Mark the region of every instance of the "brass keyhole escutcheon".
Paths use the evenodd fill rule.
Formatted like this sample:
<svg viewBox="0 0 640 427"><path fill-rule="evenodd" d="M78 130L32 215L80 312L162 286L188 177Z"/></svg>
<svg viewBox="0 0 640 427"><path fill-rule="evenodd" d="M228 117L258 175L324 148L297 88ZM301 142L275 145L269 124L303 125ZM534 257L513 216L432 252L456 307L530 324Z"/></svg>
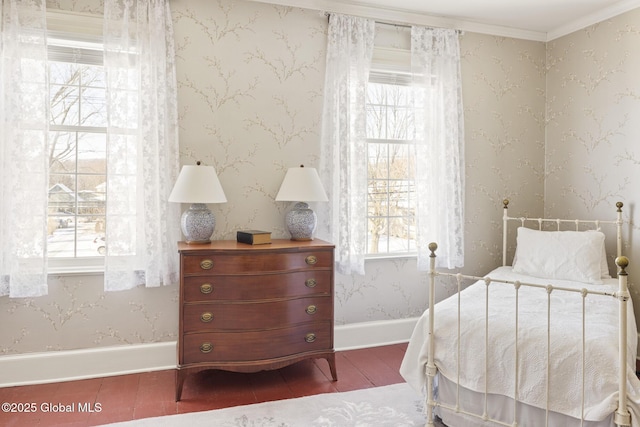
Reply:
<svg viewBox="0 0 640 427"><path fill-rule="evenodd" d="M207 323L212 321L214 316L213 315L211 312L204 312L206 313L202 313L200 318L202 322Z"/></svg>
<svg viewBox="0 0 640 427"><path fill-rule="evenodd" d="M305 286L309 288L313 288L316 287L317 283L316 279L312 278L305 280Z"/></svg>
<svg viewBox="0 0 640 427"><path fill-rule="evenodd" d="M306 309L306 313L310 315L312 315L316 313L317 311L317 307L314 305L309 305Z"/></svg>
<svg viewBox="0 0 640 427"><path fill-rule="evenodd" d="M204 342L206 343L202 343L200 347L200 351L203 353L210 353L213 349L213 344L212 344L208 342Z"/></svg>
<svg viewBox="0 0 640 427"><path fill-rule="evenodd" d="M213 289L213 286L209 283L205 283L200 286L200 290L202 294L208 294L212 293Z"/></svg>
<svg viewBox="0 0 640 427"><path fill-rule="evenodd" d="M305 262L309 265L315 265L317 262L317 257L313 255L310 255L305 258Z"/></svg>
<svg viewBox="0 0 640 427"><path fill-rule="evenodd" d="M205 259L200 262L200 267L204 270L209 270L214 267L212 266L214 265L212 260L210 259Z"/></svg>
<svg viewBox="0 0 640 427"><path fill-rule="evenodd" d="M305 341L308 343L312 343L316 340L316 336L315 333L307 333L305 337Z"/></svg>

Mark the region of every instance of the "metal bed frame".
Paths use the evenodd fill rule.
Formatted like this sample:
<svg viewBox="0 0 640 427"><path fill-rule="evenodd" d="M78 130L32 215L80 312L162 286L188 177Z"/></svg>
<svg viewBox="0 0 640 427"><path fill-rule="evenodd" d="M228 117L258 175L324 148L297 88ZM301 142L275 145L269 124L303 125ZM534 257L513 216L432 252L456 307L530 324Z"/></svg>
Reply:
<svg viewBox="0 0 640 427"><path fill-rule="evenodd" d="M534 284L517 281L495 280L489 278L436 271L435 266L437 243L429 243L430 257L429 288L429 332L428 359L426 367L427 383L427 426L434 426L433 413L436 406L500 425L511 427L517 426L518 382L518 326L517 319L515 325L516 331L515 349L516 353L514 395L514 422L510 423L489 418L487 407L488 381L485 368L484 414L479 414L463 411L459 405L460 325L460 294L462 280L485 281L487 292L487 304L485 312L485 325L488 325L488 290L491 282L503 283L513 285L517 293L521 286L541 288L547 292L549 302L553 290L581 293L583 298L590 294L611 297L619 300L619 394L618 407L614 414L614 421L618 427L631 426L631 415L627 406L627 302L630 297L627 285L628 275L626 271L629 261L622 253L622 202L616 203L617 211L617 219L612 221L588 220L573 220L515 217L509 217L508 212L509 201L505 199L503 203L503 266L507 266L507 245L508 225L509 221L519 221L522 226L531 221L538 223L538 229L542 231L544 223L555 223L559 232L562 224L574 223L577 231L582 223L598 228L603 224L611 224L616 226L617 238L617 250L615 262L619 269L617 273L619 286L616 292L604 292L581 289L564 288L556 286ZM435 355L434 328L435 280L436 276L448 276L456 279L458 284L458 379L456 383L458 394L456 405L452 406L434 400L434 380L438 370L434 363ZM582 421L584 421L584 373L585 353L584 349L585 309L583 304L582 322L583 342L582 361L583 365L582 412ZM547 399L546 412L547 426L549 413L549 356L547 358L547 372L546 391ZM550 331L549 321L550 306L547 305L547 339L549 339ZM485 353L488 348L488 326L485 335ZM516 319L517 317L518 303L516 298Z"/></svg>

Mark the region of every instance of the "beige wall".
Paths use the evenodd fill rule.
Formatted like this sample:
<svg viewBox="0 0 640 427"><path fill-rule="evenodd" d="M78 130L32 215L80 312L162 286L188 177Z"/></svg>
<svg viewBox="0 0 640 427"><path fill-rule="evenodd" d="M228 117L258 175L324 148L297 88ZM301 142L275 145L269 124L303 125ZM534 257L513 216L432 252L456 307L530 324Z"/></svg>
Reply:
<svg viewBox="0 0 640 427"><path fill-rule="evenodd" d="M318 164L327 21L323 13L239 0L173 0L171 4L175 28L179 91L181 163L199 161L216 166L229 203L212 206L218 221L214 239L232 239L237 228L262 228L272 230L275 237L284 237L283 213L287 206L273 200L287 167L303 163L312 167ZM500 263L501 199L509 197L515 213L541 216L544 202L545 84L545 43L468 33L461 36L466 132L466 273L483 274ZM75 276L51 277L49 296L33 299L0 299L0 324L7 325L0 330L0 355L176 340L178 320L177 286L106 293L102 289L102 276ZM426 275L417 273L414 259L368 260L366 276L336 276L336 323L341 324L417 316L426 304ZM63 9L75 6L75 1L50 3ZM453 291L443 288L441 296Z"/></svg>
<svg viewBox="0 0 640 427"><path fill-rule="evenodd" d="M640 284L637 276L640 272L640 241L636 233L630 236L630 230L638 227L638 190L636 186L640 178L640 39L640 8L548 43L547 50L547 113L545 203L545 213L552 217L582 218L586 217L615 219L615 203L622 200L625 220L632 220L632 225L625 225L625 246L622 252L630 258L629 280L636 313L640 313L640 290L635 284ZM607 249L611 258L615 257L615 244ZM611 259L610 268L613 272L613 264Z"/></svg>

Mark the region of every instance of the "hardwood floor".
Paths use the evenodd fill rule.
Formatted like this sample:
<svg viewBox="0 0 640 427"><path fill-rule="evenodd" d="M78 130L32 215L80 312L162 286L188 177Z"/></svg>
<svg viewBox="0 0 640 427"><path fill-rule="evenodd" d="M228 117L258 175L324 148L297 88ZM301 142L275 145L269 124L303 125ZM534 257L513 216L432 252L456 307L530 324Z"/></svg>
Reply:
<svg viewBox="0 0 640 427"><path fill-rule="evenodd" d="M404 381L398 372L407 344L337 352L336 357L338 380L333 383L327 362L323 359L303 361L280 370L246 374L218 371L206 371L186 377L181 402L174 402L175 371L170 370L40 385L0 388L0 402L6 402L23 411L19 413L0 411L0 426L91 426L115 422L166 415L199 411L333 392L341 392L400 383ZM34 412L23 412L32 408Z"/></svg>

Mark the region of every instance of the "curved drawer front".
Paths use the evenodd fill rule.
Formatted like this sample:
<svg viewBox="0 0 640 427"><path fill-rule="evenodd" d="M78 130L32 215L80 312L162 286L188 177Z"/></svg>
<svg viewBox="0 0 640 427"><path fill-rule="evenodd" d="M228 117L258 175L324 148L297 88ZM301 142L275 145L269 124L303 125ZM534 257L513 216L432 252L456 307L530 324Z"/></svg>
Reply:
<svg viewBox="0 0 640 427"><path fill-rule="evenodd" d="M250 330L280 328L286 326L332 319L333 317L331 296L324 297L313 297L279 301L241 303L232 303L188 304L184 306L183 319L184 332L193 332L207 330Z"/></svg>
<svg viewBox="0 0 640 427"><path fill-rule="evenodd" d="M248 255L244 254L224 253L212 253L208 255L183 255L183 275L206 274L240 274L250 272L264 272L314 268L332 268L333 250L310 250L298 252L274 252L265 251Z"/></svg>
<svg viewBox="0 0 640 427"><path fill-rule="evenodd" d="M184 300L188 302L223 300L254 300L283 298L312 295L327 295L331 293L332 272L324 270L312 270L275 274L220 276L192 276L184 278Z"/></svg>
<svg viewBox="0 0 640 427"><path fill-rule="evenodd" d="M205 362L240 362L255 361L283 357L306 352L332 349L331 322L316 322L311 324L299 325L294 327L262 331L234 332L216 332L189 334L184 335L181 364Z"/></svg>

